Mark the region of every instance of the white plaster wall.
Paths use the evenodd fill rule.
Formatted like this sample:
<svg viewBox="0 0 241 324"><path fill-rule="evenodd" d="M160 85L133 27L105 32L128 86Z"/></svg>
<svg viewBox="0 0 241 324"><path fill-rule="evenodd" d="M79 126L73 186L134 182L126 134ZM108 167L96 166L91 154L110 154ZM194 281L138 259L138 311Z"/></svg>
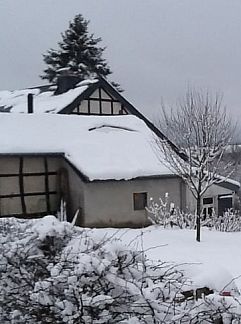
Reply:
<svg viewBox="0 0 241 324"><path fill-rule="evenodd" d="M66 162L64 160L63 165L63 167L66 168L68 173L69 191L67 206L68 216L70 221L72 219L77 210L79 210L79 215L77 220L76 225L83 226L84 224L84 214L85 210L84 203L84 188L85 184L81 179L74 169Z"/></svg>
<svg viewBox="0 0 241 324"><path fill-rule="evenodd" d="M151 196L155 201L158 201L159 197L164 197L167 191L175 205L179 206L184 202L181 202L181 180L178 178L164 178L160 179L144 179L124 181L104 181L85 184L84 196L84 212L85 226L95 226L124 227L129 226L131 227L144 226L149 223L146 210L134 210L133 203L133 193L146 192L148 202Z"/></svg>

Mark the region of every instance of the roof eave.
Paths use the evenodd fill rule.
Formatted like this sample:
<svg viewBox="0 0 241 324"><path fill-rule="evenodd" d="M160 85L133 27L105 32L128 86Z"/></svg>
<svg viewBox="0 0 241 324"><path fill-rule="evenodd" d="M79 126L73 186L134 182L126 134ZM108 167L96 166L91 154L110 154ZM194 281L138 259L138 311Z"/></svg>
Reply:
<svg viewBox="0 0 241 324"><path fill-rule="evenodd" d="M140 176L132 178L124 179L126 178L118 179L111 178L107 179L98 179L90 180L87 182L91 183L112 182L121 182L141 180L147 180L162 179L166 179L181 178L177 175L173 174L161 174L159 175L154 175L144 176Z"/></svg>
<svg viewBox="0 0 241 324"><path fill-rule="evenodd" d="M11 156L9 157L17 156L15 157L22 156L35 156L33 157L40 156L54 156L61 157L65 156L65 153L63 152L23 152L16 152L12 153L0 153L0 157L5 157Z"/></svg>
<svg viewBox="0 0 241 324"><path fill-rule="evenodd" d="M237 184L231 183L233 182L228 181L228 178L227 180L220 182L216 183L216 185L217 185L230 190L236 192L240 189L240 183L239 185Z"/></svg>

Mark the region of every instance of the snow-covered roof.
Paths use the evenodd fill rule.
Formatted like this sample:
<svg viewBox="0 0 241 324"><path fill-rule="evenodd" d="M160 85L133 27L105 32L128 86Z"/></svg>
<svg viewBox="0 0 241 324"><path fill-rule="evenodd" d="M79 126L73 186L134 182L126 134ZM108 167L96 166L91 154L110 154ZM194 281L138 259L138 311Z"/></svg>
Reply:
<svg viewBox="0 0 241 324"><path fill-rule="evenodd" d="M0 113L0 127L1 131L0 142L0 154L64 153L66 158L83 174L91 180L124 179L132 179L138 177L168 175L173 174L166 166L162 164L157 156L155 149L156 145L155 138L156 135L150 130L142 120L137 117L132 115L118 116L84 116L53 114L14 114Z"/></svg>
<svg viewBox="0 0 241 324"><path fill-rule="evenodd" d="M27 113L27 94L33 94L34 106L34 113L57 113L71 103L80 95L92 84L99 80L85 80L76 85L75 88L68 91L62 94L54 95L56 88L55 86L48 86L44 87L32 88L20 90L8 91L9 90L0 91L0 111L2 112Z"/></svg>

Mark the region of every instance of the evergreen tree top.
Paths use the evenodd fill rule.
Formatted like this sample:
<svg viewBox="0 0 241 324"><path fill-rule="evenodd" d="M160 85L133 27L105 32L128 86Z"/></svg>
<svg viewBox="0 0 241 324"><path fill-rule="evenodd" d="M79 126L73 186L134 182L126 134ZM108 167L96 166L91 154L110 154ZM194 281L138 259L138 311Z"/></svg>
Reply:
<svg viewBox="0 0 241 324"><path fill-rule="evenodd" d="M65 68L79 76L80 80L86 79L95 75L100 75L105 77L111 74L112 72L106 60L102 57L105 47L102 47L98 44L102 41L101 37L95 38L93 34L89 34L88 27L89 21L85 19L81 14L77 14L73 20L69 22L69 28L61 34L61 41L58 42L58 49L49 49L46 54L42 55L47 66L40 78L53 82L57 81L58 74L61 69ZM115 83L114 86L118 88L120 86Z"/></svg>

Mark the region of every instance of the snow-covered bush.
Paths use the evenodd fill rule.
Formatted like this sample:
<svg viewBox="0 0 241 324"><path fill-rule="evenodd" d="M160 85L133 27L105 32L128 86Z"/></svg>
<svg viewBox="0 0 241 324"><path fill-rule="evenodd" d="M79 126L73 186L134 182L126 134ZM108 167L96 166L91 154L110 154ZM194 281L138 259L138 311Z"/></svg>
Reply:
<svg viewBox="0 0 241 324"><path fill-rule="evenodd" d="M228 209L230 210L225 211L222 216L214 215L213 214L212 221L212 227L217 230L219 231L226 232L240 232L241 230L241 219L240 212L238 211L233 211L232 209Z"/></svg>
<svg viewBox="0 0 241 324"><path fill-rule="evenodd" d="M0 220L1 235L0 236L0 323L28 324L66 323L70 324L83 323L117 323L136 324L147 323L152 324L177 323L209 323L221 316L236 318L234 314L239 312L234 300L228 301L224 298L214 294L198 300L191 300L183 299L182 291L187 285L191 290L192 286L178 266L161 262L152 262L147 259L143 251L132 250L120 244L114 237L101 239L94 236L91 230L79 229L65 222L60 222L51 215L40 220L34 221L23 221L14 219Z"/></svg>
<svg viewBox="0 0 241 324"><path fill-rule="evenodd" d="M146 209L148 212L148 218L153 225L162 225L164 228L169 227L177 226L182 229L183 228L189 228L194 229L196 222L195 216L190 213L186 213L182 212L179 208L175 207L174 203L169 202L169 196L166 192L164 199L159 198L159 203L155 202L151 197L150 202Z"/></svg>
<svg viewBox="0 0 241 324"><path fill-rule="evenodd" d="M194 229L196 225L196 219L194 214L182 212L179 208L174 206L174 204L169 202L169 197L167 192L164 198L165 199L159 198L159 203L155 202L151 197L148 207L145 208L148 212L148 218L153 225L160 225L164 227L163 228L176 226L181 229L186 228L190 229ZM216 215L214 210L212 216L201 217L201 225L206 226L210 229L214 229L219 231L228 232L236 232L241 231L241 216L239 211L234 211L231 209L229 209L220 216Z"/></svg>

